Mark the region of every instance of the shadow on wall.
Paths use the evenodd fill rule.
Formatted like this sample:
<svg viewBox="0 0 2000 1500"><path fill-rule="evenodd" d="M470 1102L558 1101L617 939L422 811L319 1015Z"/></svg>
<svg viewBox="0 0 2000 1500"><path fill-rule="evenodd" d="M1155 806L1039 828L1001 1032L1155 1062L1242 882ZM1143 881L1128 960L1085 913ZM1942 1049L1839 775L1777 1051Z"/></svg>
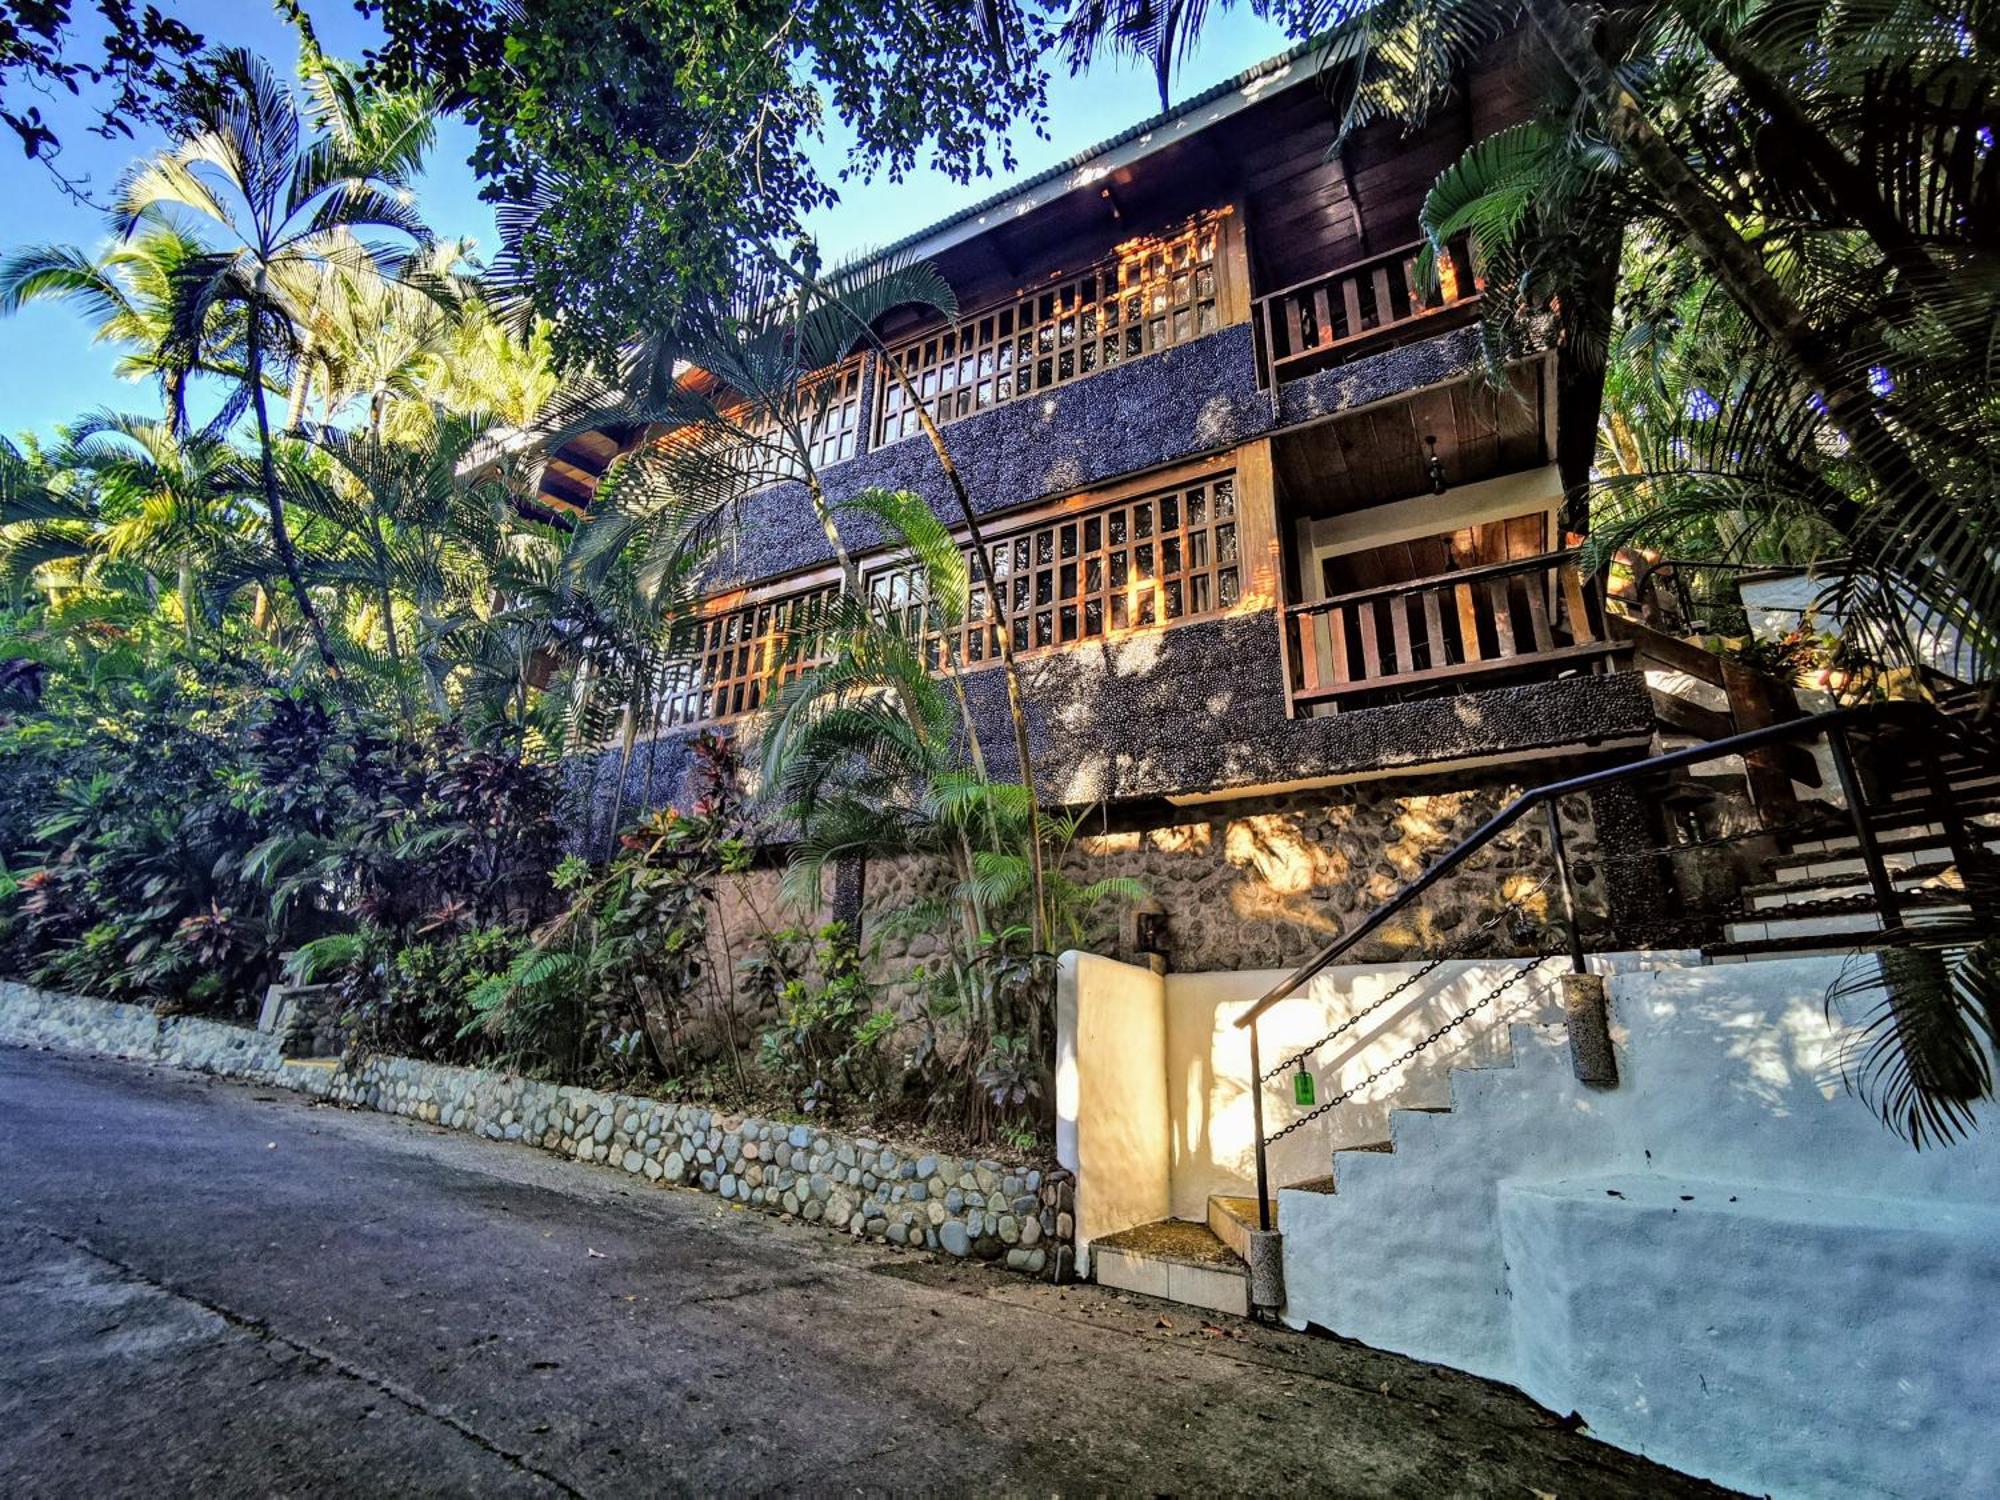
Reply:
<svg viewBox="0 0 2000 1500"><path fill-rule="evenodd" d="M1384 782L1219 805L1188 822L1084 836L1071 855L1075 879L1133 876L1167 911L1170 962L1180 972L1294 965L1389 899L1519 792L1514 784L1439 778L1419 790ZM1356 961L1389 962L1412 955L1518 955L1552 943L1552 867L1543 826L1530 820L1508 831L1357 948ZM1585 802L1566 808L1565 831L1587 916L1603 908L1596 833ZM1111 956L1137 961L1123 939Z"/></svg>
<svg viewBox="0 0 2000 1500"><path fill-rule="evenodd" d="M1180 625L1115 642L1099 642L1027 659L1022 664L1032 751L1046 800L1074 805L1107 800L1207 793L1644 736L1650 730L1651 710L1643 680L1632 673L1575 677L1362 709L1323 718L1293 719L1287 715L1277 616L1266 610ZM973 718L995 776L1013 776L1012 733L1003 676L996 670L980 670L966 679Z"/></svg>

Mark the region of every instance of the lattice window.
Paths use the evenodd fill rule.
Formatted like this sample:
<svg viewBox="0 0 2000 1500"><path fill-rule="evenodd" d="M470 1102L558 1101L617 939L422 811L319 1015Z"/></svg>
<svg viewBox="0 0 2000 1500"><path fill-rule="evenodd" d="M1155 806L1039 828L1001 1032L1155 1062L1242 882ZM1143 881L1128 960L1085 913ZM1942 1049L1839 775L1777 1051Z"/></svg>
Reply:
<svg viewBox="0 0 2000 1500"><path fill-rule="evenodd" d="M1217 329L1217 215L1209 213L1172 236L1133 241L1116 256L1087 271L914 340L890 352L903 363L918 394L940 425L1193 339ZM918 417L901 382L884 373L878 442L892 442L920 431Z"/></svg>
<svg viewBox="0 0 2000 1500"><path fill-rule="evenodd" d="M829 371L824 378L832 386L826 409L810 423L804 437L814 467L821 470L857 456L861 432L862 367L857 360ZM790 450L790 438L779 438L776 422L768 417L750 425L749 430L773 446L759 449L751 460L760 473L757 487L787 479L803 478L803 472ZM808 383L800 399L801 414L811 413L816 396L815 388ZM733 420L741 424L744 419L740 410Z"/></svg>
<svg viewBox="0 0 2000 1500"><path fill-rule="evenodd" d="M809 622L837 595L837 588L829 585L799 594L712 612L679 626L673 645L674 658L663 675L661 725L669 728L722 720L755 711L811 664L802 645Z"/></svg>
<svg viewBox="0 0 2000 1500"><path fill-rule="evenodd" d="M1242 594L1235 476L1223 475L1068 515L987 542L1003 607L994 611L975 567L966 620L946 637L934 627L920 569L905 565L870 571L867 586L875 609L924 634L927 659L934 670L945 666L947 649L968 666L1000 659L1000 628L1011 628L1017 654L1049 649L1226 611ZM662 726L672 728L733 718L761 708L811 664L802 646L804 628L839 592L829 583L798 594L711 612L682 626L664 680Z"/></svg>
<svg viewBox="0 0 2000 1500"><path fill-rule="evenodd" d="M1241 565L1234 475L1221 475L1161 492L1070 515L988 543L1002 607L992 610L975 568L965 625L952 632L954 650L967 665L999 658L999 629L1011 628L1016 653L1059 647L1122 632L1218 613L1233 606L1241 595ZM873 574L869 587L878 608L900 613L913 629L924 617L921 576L907 567ZM932 667L944 664L944 641L934 632L926 639Z"/></svg>

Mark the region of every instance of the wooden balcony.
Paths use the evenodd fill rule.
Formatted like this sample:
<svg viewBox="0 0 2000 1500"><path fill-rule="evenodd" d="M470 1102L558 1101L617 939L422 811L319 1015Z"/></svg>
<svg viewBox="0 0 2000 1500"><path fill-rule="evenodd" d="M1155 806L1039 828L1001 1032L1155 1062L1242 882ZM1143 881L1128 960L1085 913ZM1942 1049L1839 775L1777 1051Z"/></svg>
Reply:
<svg viewBox="0 0 2000 1500"><path fill-rule="evenodd" d="M1433 280L1418 273L1424 246L1421 241L1335 270L1257 298L1254 314L1262 346L1262 377L1266 386L1323 369L1395 342L1422 337L1471 320L1476 314L1482 287L1474 273L1468 248L1460 241L1437 260Z"/></svg>
<svg viewBox="0 0 2000 1500"><path fill-rule="evenodd" d="M1285 642L1294 707L1395 690L1437 688L1488 675L1550 675L1630 653L1630 646L1612 639L1597 582L1581 576L1569 551L1465 570L1288 607L1285 613Z"/></svg>

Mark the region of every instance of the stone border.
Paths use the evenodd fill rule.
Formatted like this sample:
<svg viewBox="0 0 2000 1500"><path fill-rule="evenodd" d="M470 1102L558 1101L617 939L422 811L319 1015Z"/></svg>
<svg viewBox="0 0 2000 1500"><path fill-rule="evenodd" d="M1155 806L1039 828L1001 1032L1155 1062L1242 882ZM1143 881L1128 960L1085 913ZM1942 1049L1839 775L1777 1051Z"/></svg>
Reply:
<svg viewBox="0 0 2000 1500"><path fill-rule="evenodd" d="M58 994L0 980L0 1042L108 1055L283 1087L334 1102L410 1117L492 1139L523 1142L664 1184L694 1187L755 1209L886 1242L1003 1264L1016 1272L1067 1279L1072 1270L1073 1192L1069 1173L931 1153L917 1154L806 1124L728 1116L704 1107L540 1082L488 1071L376 1054L355 1065L285 1059L276 1035L200 1018L159 1015L144 1007Z"/></svg>

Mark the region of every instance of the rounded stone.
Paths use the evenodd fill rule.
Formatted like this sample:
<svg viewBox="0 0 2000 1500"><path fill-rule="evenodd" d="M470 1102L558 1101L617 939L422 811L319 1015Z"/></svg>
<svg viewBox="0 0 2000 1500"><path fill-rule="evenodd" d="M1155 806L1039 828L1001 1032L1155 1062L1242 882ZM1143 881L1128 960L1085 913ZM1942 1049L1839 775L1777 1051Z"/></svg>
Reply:
<svg viewBox="0 0 2000 1500"><path fill-rule="evenodd" d="M622 1160L622 1167L629 1173L638 1173L646 1162L644 1157L637 1149L627 1149L623 1155Z"/></svg>
<svg viewBox="0 0 2000 1500"><path fill-rule="evenodd" d="M963 1258L971 1253L971 1238L964 1224L955 1220L947 1222L938 1228L938 1238L940 1247L953 1256Z"/></svg>

